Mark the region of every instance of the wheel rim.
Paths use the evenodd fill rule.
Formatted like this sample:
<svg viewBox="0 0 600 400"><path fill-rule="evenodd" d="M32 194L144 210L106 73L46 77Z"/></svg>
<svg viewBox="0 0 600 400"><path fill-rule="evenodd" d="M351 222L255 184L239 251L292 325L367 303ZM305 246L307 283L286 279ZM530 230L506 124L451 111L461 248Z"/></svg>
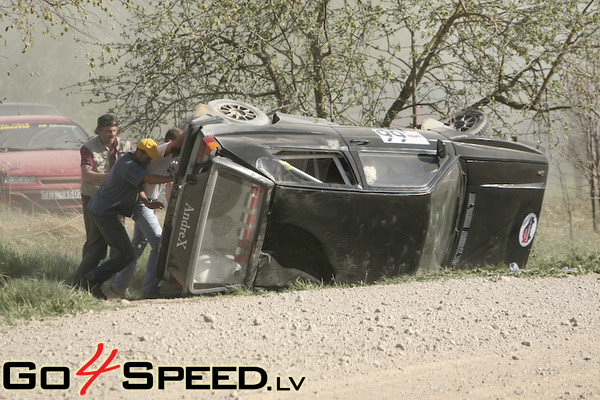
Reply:
<svg viewBox="0 0 600 400"><path fill-rule="evenodd" d="M242 105L236 104L224 104L219 107L219 111L220 111L226 116L233 119L241 121L251 121L257 118L257 114L249 108Z"/></svg>
<svg viewBox="0 0 600 400"><path fill-rule="evenodd" d="M458 118L454 120L453 124L454 124L455 129L462 131L465 131L471 128L476 124L477 120L477 118L473 116L469 116L465 115Z"/></svg>

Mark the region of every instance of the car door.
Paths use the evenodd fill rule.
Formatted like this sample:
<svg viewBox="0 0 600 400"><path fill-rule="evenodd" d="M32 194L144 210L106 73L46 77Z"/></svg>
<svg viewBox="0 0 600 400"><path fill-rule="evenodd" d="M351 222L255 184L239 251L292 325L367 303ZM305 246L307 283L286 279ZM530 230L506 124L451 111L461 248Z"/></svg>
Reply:
<svg viewBox="0 0 600 400"><path fill-rule="evenodd" d="M183 180L169 206L165 223L161 253L159 257L159 268L174 281L181 285L183 295L207 293L221 291L230 286L241 285L251 285L254 281L264 230L264 222L273 184L270 180L224 157L217 156L201 163L193 161L184 164L185 171L181 173ZM206 140L198 137L197 141Z"/></svg>

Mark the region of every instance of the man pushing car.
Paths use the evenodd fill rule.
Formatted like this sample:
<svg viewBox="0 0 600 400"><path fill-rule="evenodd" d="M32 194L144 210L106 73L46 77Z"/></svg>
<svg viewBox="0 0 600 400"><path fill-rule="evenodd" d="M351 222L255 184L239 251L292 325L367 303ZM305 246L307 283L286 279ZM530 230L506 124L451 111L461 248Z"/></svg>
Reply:
<svg viewBox="0 0 600 400"><path fill-rule="evenodd" d="M169 176L152 175L147 172L146 167L152 159L162 158L153 139L144 139L139 142L135 151L127 153L119 159L110 172L105 182L90 200L87 207L92 221L96 228L97 234L101 235L104 240L95 240L96 245L89 249L93 256L87 258L94 260L96 265L86 266L88 272L81 281L76 283L80 287L87 290L97 298L107 299L101 289L102 283L124 268L135 259L135 253L129 237L123 225L120 220L119 215L131 217L138 198L139 188L142 183L159 184L171 182L174 178ZM103 263L98 265L106 251L106 244L119 251ZM150 207L160 207L161 203L151 203Z"/></svg>

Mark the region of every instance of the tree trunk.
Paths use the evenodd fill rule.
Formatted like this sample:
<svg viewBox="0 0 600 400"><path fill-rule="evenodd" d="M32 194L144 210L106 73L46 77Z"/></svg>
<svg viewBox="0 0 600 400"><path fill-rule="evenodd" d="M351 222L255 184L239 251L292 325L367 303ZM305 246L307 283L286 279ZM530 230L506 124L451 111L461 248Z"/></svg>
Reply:
<svg viewBox="0 0 600 400"><path fill-rule="evenodd" d="M597 214L598 192L598 176L593 174L590 179L590 189L591 205L592 219L593 229L595 233L598 233L597 220Z"/></svg>

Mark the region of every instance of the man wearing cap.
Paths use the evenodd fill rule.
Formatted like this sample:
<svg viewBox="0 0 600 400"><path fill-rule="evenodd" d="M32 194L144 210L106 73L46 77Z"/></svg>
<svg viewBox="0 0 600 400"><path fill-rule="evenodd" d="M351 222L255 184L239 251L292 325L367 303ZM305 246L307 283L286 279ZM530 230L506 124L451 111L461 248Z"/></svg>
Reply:
<svg viewBox="0 0 600 400"><path fill-rule="evenodd" d="M126 153L115 163L108 176L100 188L92 197L87 206L88 212L95 231L100 237L91 237L93 245L88 250L90 255L84 257L77 272L87 271L81 280L75 283L81 287L88 290L97 298L107 299L100 287L102 283L124 268L135 259L135 253L126 230L120 220L120 216L132 217L134 211L134 207L138 199L139 188L142 183L150 183L159 184L171 182L174 178L169 176L151 175L145 170L151 159L161 158L155 141L151 139L144 139L139 142L135 151ZM119 251L103 263L98 265L106 253L106 245ZM149 207L159 207L160 203L154 205L150 202Z"/></svg>
<svg viewBox="0 0 600 400"><path fill-rule="evenodd" d="M118 124L114 116L106 114L99 117L97 121L97 126L95 130L96 137L89 140L80 148L81 160L81 173L82 177L81 190L82 208L86 233L86 241L83 247L82 253L84 258L89 254L89 248L98 245L91 242L92 238L103 241L100 235L95 231L95 225L92 224L89 214L87 210L87 206L91 198L100 187L108 175L109 171L119 158L132 149L130 142L126 140L120 140L117 138L118 128ZM80 280L88 271L78 270L75 275L73 284L77 285Z"/></svg>
<svg viewBox="0 0 600 400"><path fill-rule="evenodd" d="M117 138L118 130L118 124L114 116L106 114L99 117L95 131L96 136L85 143L80 149L81 157L81 166L82 178L81 193L83 205L87 205L90 199L100 187L108 175L109 171L119 158L132 149L131 143L126 140L120 140Z"/></svg>
<svg viewBox="0 0 600 400"><path fill-rule="evenodd" d="M160 280L156 275L158 256L158 250L162 233L162 227L155 213L157 209L163 209L163 204L157 201L163 189L167 189L167 184L154 184L144 183L133 216L135 222L132 242L136 255L136 259L124 269L119 272L112 282L111 291L120 297L125 298L127 289L132 280L136 267L136 263L149 242L151 249L148 259L145 279L142 289L142 298L155 298L160 297ZM146 169L150 174L163 175L174 175L177 162L177 156L185 138L185 134L181 129L171 128L165 135L165 143L158 145L157 149L163 158L152 160ZM166 193L167 201L170 193Z"/></svg>

